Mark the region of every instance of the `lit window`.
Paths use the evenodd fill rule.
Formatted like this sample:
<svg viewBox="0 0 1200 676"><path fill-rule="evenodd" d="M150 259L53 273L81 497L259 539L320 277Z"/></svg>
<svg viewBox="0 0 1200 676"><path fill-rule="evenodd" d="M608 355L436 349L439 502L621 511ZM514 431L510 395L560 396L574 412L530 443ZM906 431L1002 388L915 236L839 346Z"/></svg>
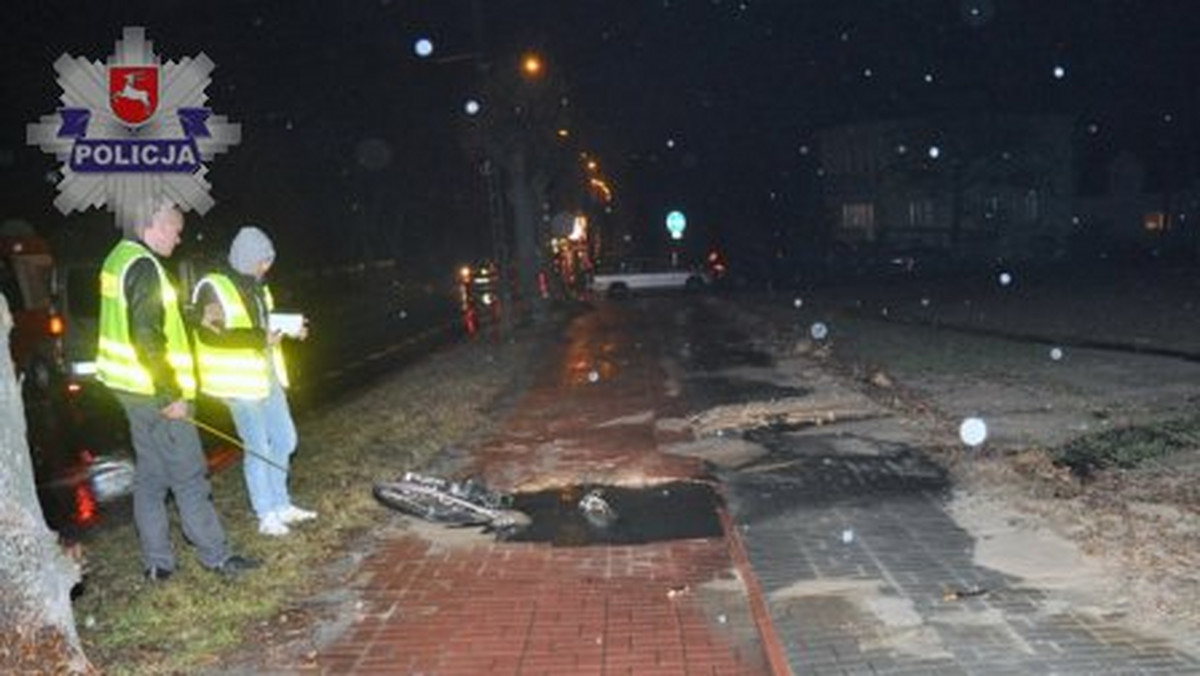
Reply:
<svg viewBox="0 0 1200 676"><path fill-rule="evenodd" d="M1159 232L1165 230L1166 220L1165 215L1161 212L1149 212L1144 215L1143 222L1145 230L1152 232Z"/></svg>
<svg viewBox="0 0 1200 676"><path fill-rule="evenodd" d="M842 205L842 214L841 225L843 230L854 239L872 240L874 233L874 207L872 203L847 203Z"/></svg>

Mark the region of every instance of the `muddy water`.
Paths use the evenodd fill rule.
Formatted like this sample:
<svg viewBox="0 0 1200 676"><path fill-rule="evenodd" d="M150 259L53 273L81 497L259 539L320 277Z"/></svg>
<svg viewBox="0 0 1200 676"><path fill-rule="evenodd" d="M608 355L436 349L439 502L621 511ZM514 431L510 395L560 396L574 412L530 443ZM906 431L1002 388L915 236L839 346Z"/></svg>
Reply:
<svg viewBox="0 0 1200 676"><path fill-rule="evenodd" d="M722 532L717 510L722 501L710 485L696 482L676 482L644 488L631 488L616 486L577 485L530 493L520 493L513 496L513 507L531 517L532 525L507 539L511 541L547 542L557 546L583 546L597 544L642 544L666 540L721 537ZM598 497L604 507L585 509L581 505L589 494Z"/></svg>

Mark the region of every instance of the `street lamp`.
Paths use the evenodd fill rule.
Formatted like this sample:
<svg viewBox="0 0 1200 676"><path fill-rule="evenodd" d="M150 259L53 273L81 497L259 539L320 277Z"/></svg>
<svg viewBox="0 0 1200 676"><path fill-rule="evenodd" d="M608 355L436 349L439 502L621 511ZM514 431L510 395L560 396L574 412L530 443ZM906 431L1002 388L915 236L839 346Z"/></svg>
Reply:
<svg viewBox="0 0 1200 676"><path fill-rule="evenodd" d="M521 59L521 71L526 77L535 78L539 77L543 74L544 65L540 56L532 52L526 52Z"/></svg>

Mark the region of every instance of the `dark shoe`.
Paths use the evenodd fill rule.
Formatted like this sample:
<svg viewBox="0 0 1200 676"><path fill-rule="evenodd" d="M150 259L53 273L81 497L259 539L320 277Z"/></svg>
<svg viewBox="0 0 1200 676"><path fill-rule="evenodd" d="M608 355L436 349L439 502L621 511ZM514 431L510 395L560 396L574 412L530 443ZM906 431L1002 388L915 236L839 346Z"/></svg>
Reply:
<svg viewBox="0 0 1200 676"><path fill-rule="evenodd" d="M144 571L144 575L146 580L153 583L159 583L168 581L173 573L173 569L163 568L152 566Z"/></svg>
<svg viewBox="0 0 1200 676"><path fill-rule="evenodd" d="M260 567L261 562L255 558L238 555L231 555L223 562L218 566L213 568L212 571L226 578L234 578L239 576L246 571Z"/></svg>

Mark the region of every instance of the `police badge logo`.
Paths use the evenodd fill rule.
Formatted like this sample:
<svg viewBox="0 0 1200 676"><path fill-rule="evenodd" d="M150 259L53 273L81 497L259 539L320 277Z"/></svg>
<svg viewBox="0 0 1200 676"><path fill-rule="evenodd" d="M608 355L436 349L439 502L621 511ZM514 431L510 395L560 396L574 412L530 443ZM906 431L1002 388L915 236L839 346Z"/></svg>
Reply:
<svg viewBox="0 0 1200 676"><path fill-rule="evenodd" d="M207 212L213 205L205 164L240 141L240 127L206 108L206 90L214 64L205 54L162 63L141 27L126 27L106 64L64 54L53 64L62 90L60 109L27 126L27 141L62 161L55 206L64 214L102 206L115 213L118 227L133 226L139 206L149 201L169 200L185 211Z"/></svg>

